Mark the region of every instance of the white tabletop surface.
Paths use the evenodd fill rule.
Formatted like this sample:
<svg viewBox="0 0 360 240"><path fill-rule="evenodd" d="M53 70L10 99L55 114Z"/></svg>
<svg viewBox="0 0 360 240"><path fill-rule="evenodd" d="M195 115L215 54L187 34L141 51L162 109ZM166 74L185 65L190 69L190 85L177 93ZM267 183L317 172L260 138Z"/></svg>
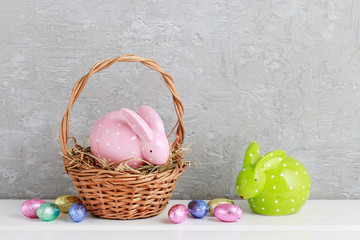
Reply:
<svg viewBox="0 0 360 240"><path fill-rule="evenodd" d="M187 205L190 200L171 200L166 210L157 216L145 219L131 220L111 220L98 218L90 214L80 223L73 222L67 214L61 213L58 218L50 222L45 222L39 219L32 219L24 217L19 209L24 200L0 200L0 239L89 239L122 239L126 240L135 239L205 239L209 240L214 239L265 239L269 240L274 239L280 240L285 239L360 239L360 200L309 200L300 212L292 215L282 216L264 216L253 213L248 206L247 202L242 199L234 202L244 210L243 218L233 223L225 223L209 215L202 219L197 219L190 216L182 224L174 224L168 220L167 213L169 208L175 204L181 203Z"/></svg>

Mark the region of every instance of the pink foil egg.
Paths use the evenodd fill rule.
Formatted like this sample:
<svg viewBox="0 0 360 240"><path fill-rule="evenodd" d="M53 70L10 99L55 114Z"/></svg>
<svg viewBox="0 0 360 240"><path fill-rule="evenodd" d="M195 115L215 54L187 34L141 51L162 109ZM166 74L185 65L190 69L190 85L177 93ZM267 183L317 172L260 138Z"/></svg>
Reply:
<svg viewBox="0 0 360 240"><path fill-rule="evenodd" d="M224 222L232 222L236 221L242 217L243 212L240 207L237 206L233 204L227 203L223 204L221 204L217 206L214 210L214 214L216 218Z"/></svg>
<svg viewBox="0 0 360 240"><path fill-rule="evenodd" d="M117 164L128 159L127 163L130 167L137 168L145 162L136 159L143 159L155 165L161 165L166 163L169 157L169 143L165 132L163 123L159 115L150 106L142 105L137 113L129 109L123 108L119 111L110 112L102 117L96 123L92 129L90 137L90 144L91 150L94 156L100 159L106 159L111 163Z"/></svg>
<svg viewBox="0 0 360 240"><path fill-rule="evenodd" d="M40 199L30 199L26 201L21 205L21 212L22 212L24 216L31 218L38 218L37 213L36 213L38 208L44 203L45 203L45 201Z"/></svg>
<svg viewBox="0 0 360 240"><path fill-rule="evenodd" d="M188 209L185 205L181 204L177 204L170 208L168 215L169 220L176 224L181 223L187 218L189 214L189 210Z"/></svg>

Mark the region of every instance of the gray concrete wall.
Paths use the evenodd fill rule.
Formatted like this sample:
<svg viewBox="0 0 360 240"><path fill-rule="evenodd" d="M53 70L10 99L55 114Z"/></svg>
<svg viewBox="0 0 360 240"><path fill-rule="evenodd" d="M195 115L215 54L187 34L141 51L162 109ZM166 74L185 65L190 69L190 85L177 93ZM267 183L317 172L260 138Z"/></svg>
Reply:
<svg viewBox="0 0 360 240"><path fill-rule="evenodd" d="M284 149L307 167L312 179L312 198L341 199L345 198L360 199L360 54L360 2L355 0L321 1L290 0L240 1L129 1L2 1L0 3L0 105L0 198L51 198L75 192L69 177L65 173L56 136L74 83L99 60L115 57L128 52L155 60L173 76L185 108L186 145L192 143L191 152L185 160L197 162L198 168L192 167L181 177L174 195L177 199L226 197L237 198L234 185L247 145L254 140L258 141L263 153L277 149ZM148 104L156 109L164 120L167 132L171 129L176 119L169 93L159 74L140 64L130 63L119 63L93 77L74 106L71 117L71 134L85 142L92 126L99 117L108 112L126 107L136 110L139 105Z"/></svg>

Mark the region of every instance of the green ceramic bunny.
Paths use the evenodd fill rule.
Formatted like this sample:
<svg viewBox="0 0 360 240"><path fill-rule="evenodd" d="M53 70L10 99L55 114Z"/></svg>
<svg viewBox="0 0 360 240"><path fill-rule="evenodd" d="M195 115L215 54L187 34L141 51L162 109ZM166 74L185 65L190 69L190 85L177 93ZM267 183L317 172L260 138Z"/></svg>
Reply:
<svg viewBox="0 0 360 240"><path fill-rule="evenodd" d="M294 213L300 210L307 200L310 193L311 183L308 172L302 164L295 159L287 156L285 151L281 150L277 150L266 154L261 158L260 153L259 146L256 142L252 142L247 149L244 160L242 169L237 178L236 182L238 195L244 199L248 199L251 209L257 213L267 215L285 215Z"/></svg>

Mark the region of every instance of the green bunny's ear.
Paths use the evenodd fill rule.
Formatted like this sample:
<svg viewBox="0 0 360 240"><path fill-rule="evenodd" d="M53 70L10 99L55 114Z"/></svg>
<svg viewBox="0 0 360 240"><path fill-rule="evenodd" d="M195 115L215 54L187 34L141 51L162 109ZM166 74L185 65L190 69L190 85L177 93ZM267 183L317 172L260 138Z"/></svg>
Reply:
<svg viewBox="0 0 360 240"><path fill-rule="evenodd" d="M266 172L267 170L271 169L278 164L283 160L284 160L286 156L286 152L282 150L275 150L277 151L270 152L266 154L261 158L259 160L256 165L255 170L256 171L262 171Z"/></svg>
<svg viewBox="0 0 360 240"><path fill-rule="evenodd" d="M254 141L255 142L250 143L245 154L243 165L243 167L246 166L253 165L259 160L260 156L260 149L258 143Z"/></svg>

